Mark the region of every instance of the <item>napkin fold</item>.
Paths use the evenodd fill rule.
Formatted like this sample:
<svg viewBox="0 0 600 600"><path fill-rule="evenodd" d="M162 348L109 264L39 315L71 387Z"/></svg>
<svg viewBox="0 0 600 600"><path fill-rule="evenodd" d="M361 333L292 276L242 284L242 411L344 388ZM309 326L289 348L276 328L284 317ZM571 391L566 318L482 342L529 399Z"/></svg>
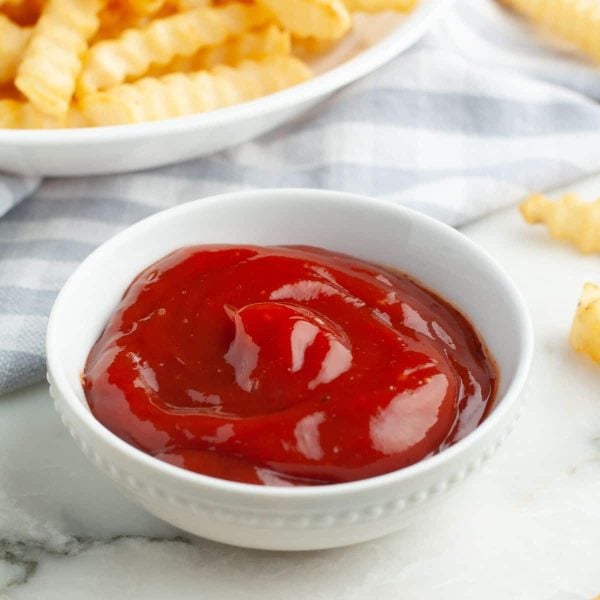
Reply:
<svg viewBox="0 0 600 600"><path fill-rule="evenodd" d="M151 171L121 175L39 181L0 175L0 306L0 394L44 378L44 340L48 314L56 294L70 273L94 248L126 226L161 209L218 192L260 187L311 187L337 189L377 196L424 212L456 226L517 201L527 193L567 183L600 170L600 70L568 50L550 43L514 15L506 12L493 0L465 0L457 2L416 46L374 74L344 90L308 114L266 136L217 155Z"/></svg>

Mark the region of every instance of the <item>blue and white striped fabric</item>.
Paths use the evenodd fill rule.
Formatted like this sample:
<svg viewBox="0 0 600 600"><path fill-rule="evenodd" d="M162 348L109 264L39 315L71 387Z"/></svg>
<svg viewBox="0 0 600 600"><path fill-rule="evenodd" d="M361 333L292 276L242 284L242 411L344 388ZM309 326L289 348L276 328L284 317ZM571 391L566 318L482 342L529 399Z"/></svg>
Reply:
<svg viewBox="0 0 600 600"><path fill-rule="evenodd" d="M205 195L242 188L288 186L333 188L374 195L416 208L456 226L514 202L528 192L562 184L600 170L600 71L576 56L533 35L527 25L498 7L494 0L461 0L420 44L377 73L341 93L309 115L261 139L208 158L153 171L119 176L45 180L33 194L38 182L0 176L0 252L0 394L44 377L44 341L47 316L57 291L76 266L96 246L126 226L161 209Z"/></svg>

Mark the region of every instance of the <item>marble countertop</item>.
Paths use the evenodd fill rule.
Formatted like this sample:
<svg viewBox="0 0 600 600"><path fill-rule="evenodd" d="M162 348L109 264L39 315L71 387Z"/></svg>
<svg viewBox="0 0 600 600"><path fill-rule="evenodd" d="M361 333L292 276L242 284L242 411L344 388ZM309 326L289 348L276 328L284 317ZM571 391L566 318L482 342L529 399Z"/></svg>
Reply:
<svg viewBox="0 0 600 600"><path fill-rule="evenodd" d="M0 598L11 600L80 600L113 598L174 599L295 599L464 600L589 600L600 593L600 368L570 350L567 340L569 326L584 280L600 281L599 256L582 257L569 247L551 241L543 230L525 226L512 208L465 227L464 232L494 255L508 270L524 294L533 317L537 343L528 406L513 435L486 468L448 498L428 523L367 544L337 550L301 553L269 553L229 547L187 536L154 518L122 496L102 474L86 462L55 414L45 385L34 386L0 399ZM574 187L583 193L600 195L600 178Z"/></svg>

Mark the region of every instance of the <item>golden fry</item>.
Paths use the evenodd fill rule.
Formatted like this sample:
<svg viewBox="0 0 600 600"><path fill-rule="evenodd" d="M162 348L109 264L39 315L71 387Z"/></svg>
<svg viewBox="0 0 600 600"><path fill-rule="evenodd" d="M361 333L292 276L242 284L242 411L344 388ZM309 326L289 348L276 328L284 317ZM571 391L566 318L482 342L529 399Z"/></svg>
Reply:
<svg viewBox="0 0 600 600"><path fill-rule="evenodd" d="M600 363L600 286L590 283L586 283L576 311L570 335L570 342L573 349L588 356L597 363Z"/></svg>
<svg viewBox="0 0 600 600"><path fill-rule="evenodd" d="M246 59L259 60L272 56L289 54L291 50L291 41L289 32L283 30L274 25L270 25L259 30L243 34L222 45L209 48L199 53L194 70L207 69L213 68L220 64L234 66Z"/></svg>
<svg viewBox="0 0 600 600"><path fill-rule="evenodd" d="M378 12L388 10L402 11L403 12L412 10L418 2L418 0L343 0L349 11L374 12Z"/></svg>
<svg viewBox="0 0 600 600"><path fill-rule="evenodd" d="M600 62L600 4L595 0L503 0L507 5L545 27L550 31L563 39L572 43L596 60Z"/></svg>
<svg viewBox="0 0 600 600"><path fill-rule="evenodd" d="M160 78L146 78L132 84L123 84L105 91L84 96L81 100L81 107L85 118L93 125L108 125L134 123L163 119L211 110L254 99L302 82L311 75L308 69L300 60L287 56L274 56L259 62L245 61L235 68L219 66L212 70L188 74L173 74Z"/></svg>
<svg viewBox="0 0 600 600"><path fill-rule="evenodd" d="M235 3L219 8L201 8L152 21L145 29L128 29L117 40L106 40L99 42L90 48L85 64L78 83L78 95L84 95L120 84L128 78L135 78L145 74L152 64L165 65L177 56L189 56L202 47L222 43L229 37L261 24L267 20L267 15L261 8Z"/></svg>
<svg viewBox="0 0 600 600"><path fill-rule="evenodd" d="M245 33L222 44L204 49L190 57L178 57L167 65L153 68L147 74L152 77L161 77L170 73L179 72L191 72L210 69L220 64L231 66L235 66L243 60L260 60L272 55L282 55L289 54L291 49L290 33L271 25L255 31Z"/></svg>
<svg viewBox="0 0 600 600"><path fill-rule="evenodd" d="M288 29L293 34L299 37L313 37L319 39L337 39L344 35L351 27L351 17L342 0L258 0L259 3L269 9L275 15L282 26Z"/></svg>
<svg viewBox="0 0 600 600"><path fill-rule="evenodd" d="M86 124L80 112L75 108L70 108L66 116L62 117L56 117L44 114L37 110L31 103L10 99L0 100L0 128L37 129L47 129L80 127L84 127Z"/></svg>
<svg viewBox="0 0 600 600"><path fill-rule="evenodd" d="M4 15L0 14L0 84L6 83L12 81L16 73L18 65L24 50L31 36L31 28L20 27L12 22Z"/></svg>
<svg viewBox="0 0 600 600"><path fill-rule="evenodd" d="M526 199L520 206L521 214L528 223L545 223L552 237L572 243L583 253L589 253L600 252L600 199L590 203L582 201L574 194L568 194L557 201L552 201L540 194L535 194Z"/></svg>
<svg viewBox="0 0 600 600"><path fill-rule="evenodd" d="M98 13L101 7L101 0L50 0L43 10L41 18L36 25L17 71L15 82L16 86L40 112L53 116L60 117L67 114L72 96L74 92L76 79L81 69L81 58L87 47L87 42L94 34L99 26Z"/></svg>

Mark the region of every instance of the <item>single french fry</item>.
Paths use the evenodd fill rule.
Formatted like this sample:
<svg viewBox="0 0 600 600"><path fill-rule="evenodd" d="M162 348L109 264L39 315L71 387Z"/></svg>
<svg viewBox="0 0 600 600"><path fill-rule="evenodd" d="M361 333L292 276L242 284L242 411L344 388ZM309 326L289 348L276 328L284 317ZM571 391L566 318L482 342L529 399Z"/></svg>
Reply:
<svg viewBox="0 0 600 600"><path fill-rule="evenodd" d="M349 11L372 12L378 12L387 10L391 10L405 12L412 10L418 2L418 0L343 0Z"/></svg>
<svg viewBox="0 0 600 600"><path fill-rule="evenodd" d="M64 117L57 117L44 114L39 111L30 103L12 99L0 100L0 128L37 129L47 129L80 127L84 127L86 123L78 109L71 107L68 112Z"/></svg>
<svg viewBox="0 0 600 600"><path fill-rule="evenodd" d="M600 3L596 0L503 0L507 5L544 27L556 35L572 43L597 61L600 61Z"/></svg>
<svg viewBox="0 0 600 600"><path fill-rule="evenodd" d="M289 56L274 56L258 62L246 61L235 67L219 66L212 70L186 74L173 74L158 78L145 78L132 84L123 84L102 92L97 92L83 97L80 102L84 117L93 125L108 125L134 123L163 119L211 110L254 99L302 82L310 76L310 71L301 61Z"/></svg>
<svg viewBox="0 0 600 600"><path fill-rule="evenodd" d="M590 283L586 283L579 301L570 334L570 342L573 349L588 356L597 363L600 363L600 286Z"/></svg>
<svg viewBox="0 0 600 600"><path fill-rule="evenodd" d="M259 30L242 34L221 45L208 48L197 55L196 69L210 69L220 64L235 66L243 60L260 60L269 56L284 55L289 54L291 50L291 37L288 31L283 30L275 25L269 25Z"/></svg>
<svg viewBox="0 0 600 600"><path fill-rule="evenodd" d="M98 13L101 7L101 0L49 0L43 11L40 19L34 28L21 62L18 67L15 82L17 87L39 111L52 116L60 117L66 115L75 89L76 79L81 69L81 58L87 47L87 42L94 34L99 26Z"/></svg>
<svg viewBox="0 0 600 600"><path fill-rule="evenodd" d="M521 214L528 223L545 223L551 235L556 239L568 241L574 245L583 253L589 253L600 252L600 199L593 202L583 202L576 194L568 194L556 201L552 201L540 194L535 194L526 199L520 206Z"/></svg>
<svg viewBox="0 0 600 600"><path fill-rule="evenodd" d="M127 79L144 75L153 64L164 65L177 56L190 56L202 47L221 43L229 37L264 23L268 17L267 13L259 7L237 3L233 3L219 8L202 8L151 21L149 25L142 29L132 29L125 31L118 39L101 41L91 47L85 60L85 65L78 82L78 92L80 96L118 85Z"/></svg>
<svg viewBox="0 0 600 600"><path fill-rule="evenodd" d="M181 72L191 72L210 69L220 64L231 66L235 66L243 60L260 60L272 55L282 55L289 54L291 49L290 33L274 25L270 25L258 30L241 34L240 36L229 40L223 44L201 50L191 57L178 57L168 64L160 67L151 68L148 75L152 77L161 77L170 73Z"/></svg>
<svg viewBox="0 0 600 600"><path fill-rule="evenodd" d="M31 36L31 28L20 27L5 16L0 13L0 84L6 83L12 81L15 77L18 65L24 50Z"/></svg>
<svg viewBox="0 0 600 600"><path fill-rule="evenodd" d="M271 10L281 25L298 37L313 37L319 39L337 39L344 35L351 27L351 18L343 0L257 0L260 4Z"/></svg>

